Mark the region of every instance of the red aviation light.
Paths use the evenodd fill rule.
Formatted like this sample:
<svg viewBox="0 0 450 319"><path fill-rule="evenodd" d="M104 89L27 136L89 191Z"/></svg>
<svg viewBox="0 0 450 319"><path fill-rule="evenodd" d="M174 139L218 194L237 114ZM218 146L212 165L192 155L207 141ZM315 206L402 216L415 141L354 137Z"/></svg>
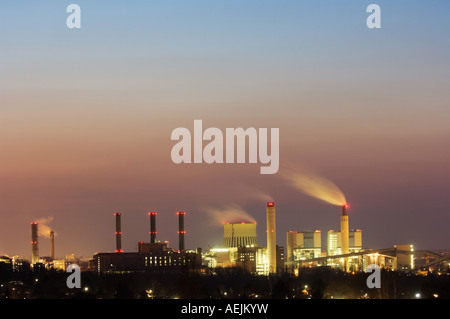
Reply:
<svg viewBox="0 0 450 319"><path fill-rule="evenodd" d="M114 213L114 216L118 216L116 215L120 216L122 214L119 212Z"/></svg>
<svg viewBox="0 0 450 319"><path fill-rule="evenodd" d="M184 215L187 213L183 212L177 212L177 215Z"/></svg>
<svg viewBox="0 0 450 319"><path fill-rule="evenodd" d="M274 207L274 202L268 202L267 205L269 207Z"/></svg>
<svg viewBox="0 0 450 319"><path fill-rule="evenodd" d="M350 208L349 207L349 203L348 205L347 203L342 206L346 209Z"/></svg>

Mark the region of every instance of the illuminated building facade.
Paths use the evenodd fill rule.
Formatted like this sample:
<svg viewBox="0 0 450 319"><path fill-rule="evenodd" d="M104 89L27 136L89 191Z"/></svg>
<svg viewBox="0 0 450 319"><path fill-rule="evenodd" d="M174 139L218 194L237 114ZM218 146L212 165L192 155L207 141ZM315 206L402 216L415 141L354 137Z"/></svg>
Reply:
<svg viewBox="0 0 450 319"><path fill-rule="evenodd" d="M291 231L287 232L287 242L286 257L287 261L292 261L304 259L316 258L321 256L321 231L317 230L313 232L299 232Z"/></svg>
<svg viewBox="0 0 450 319"><path fill-rule="evenodd" d="M257 224L255 223L225 223L223 226L224 231L223 242L223 248L238 247L248 247L246 246L254 247L258 245L257 238L257 230L256 232Z"/></svg>
<svg viewBox="0 0 450 319"><path fill-rule="evenodd" d="M414 261L414 246L412 245L393 245L396 250L396 266L395 268L400 271L409 271L414 269L415 268Z"/></svg>
<svg viewBox="0 0 450 319"><path fill-rule="evenodd" d="M327 234L327 256L333 256L343 254L342 249L341 232L334 230L329 230ZM362 230L357 229L353 229L349 231L349 253L358 252L362 250Z"/></svg>
<svg viewBox="0 0 450 319"><path fill-rule="evenodd" d="M184 268L197 269L201 269L201 254L194 251L178 251L167 248L167 243L148 243L138 242L138 252L102 253L98 253L93 256L92 265L94 269L98 274L111 273L128 273L161 270L171 271Z"/></svg>

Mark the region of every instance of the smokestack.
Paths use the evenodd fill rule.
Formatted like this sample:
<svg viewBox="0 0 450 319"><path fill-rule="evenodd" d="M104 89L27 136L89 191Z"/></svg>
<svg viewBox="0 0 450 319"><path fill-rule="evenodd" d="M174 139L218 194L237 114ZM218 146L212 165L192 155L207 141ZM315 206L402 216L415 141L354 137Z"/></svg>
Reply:
<svg viewBox="0 0 450 319"><path fill-rule="evenodd" d="M267 255L269 267L269 274L276 274L276 226L275 209L274 202L268 202L266 207L267 227Z"/></svg>
<svg viewBox="0 0 450 319"><path fill-rule="evenodd" d="M51 259L54 259L54 231L52 231L54 230L50 231L50 255Z"/></svg>
<svg viewBox="0 0 450 319"><path fill-rule="evenodd" d="M156 212L149 212L148 214L150 217L150 243L156 243Z"/></svg>
<svg viewBox="0 0 450 319"><path fill-rule="evenodd" d="M39 260L39 256L38 237L38 223L36 222L32 222L31 225L31 230L32 234L31 235L32 255L32 264L34 264L38 262Z"/></svg>
<svg viewBox="0 0 450 319"><path fill-rule="evenodd" d="M116 248L115 252L123 252L121 245L121 214L122 213L118 212L113 215L115 215L116 223L116 233L115 231L116 239Z"/></svg>
<svg viewBox="0 0 450 319"><path fill-rule="evenodd" d="M179 221L179 228L178 232L179 236L179 251L182 252L185 250L185 233L186 233L184 229L184 217L186 213L184 212L177 212L178 217Z"/></svg>
<svg viewBox="0 0 450 319"><path fill-rule="evenodd" d="M346 204L342 206L342 214L340 222L341 224L341 253L344 254L348 254L349 252L349 224L348 219L347 210L349 206L350 205ZM347 260L345 257L344 267L344 271L347 271Z"/></svg>

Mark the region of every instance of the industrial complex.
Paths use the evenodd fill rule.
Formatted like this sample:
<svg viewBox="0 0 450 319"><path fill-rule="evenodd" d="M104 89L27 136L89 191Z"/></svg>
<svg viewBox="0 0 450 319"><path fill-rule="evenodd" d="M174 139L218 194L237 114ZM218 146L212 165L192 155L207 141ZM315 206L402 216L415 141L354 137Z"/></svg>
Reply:
<svg viewBox="0 0 450 319"><path fill-rule="evenodd" d="M318 267L325 266L339 269L345 272L365 272L369 265L376 265L387 270L408 271L419 271L425 267L439 267L444 265L444 261L448 260L448 255L443 256L429 251L416 251L413 245L404 244L382 249L371 249L363 248L362 230L349 227L348 203L341 207L340 230L328 230L326 234L326 246L322 242L322 230L307 231L287 230L285 246L276 243L276 209L274 201L266 204L266 223L265 228L267 236L264 240L257 240L257 222L223 222L223 237L222 246L203 251L202 248L185 249L185 222L186 212L181 211L177 212L178 226L178 248L168 247L168 241L158 241L156 226L157 212L149 212L149 242L141 241L137 243L137 251L123 251L122 247L121 212L114 213L115 223L115 250L111 252L99 252L94 254L85 268L98 274L159 271L168 272L180 269L188 269L201 273L214 273L217 269L228 268L242 269L251 274L265 276L271 276L283 273L297 274L301 267ZM66 269L69 264L74 262L73 258L55 259L54 231L50 231L50 256L40 257L38 231L38 222L31 222L31 259L30 266L35 269L44 268ZM24 263L13 258L10 263Z"/></svg>

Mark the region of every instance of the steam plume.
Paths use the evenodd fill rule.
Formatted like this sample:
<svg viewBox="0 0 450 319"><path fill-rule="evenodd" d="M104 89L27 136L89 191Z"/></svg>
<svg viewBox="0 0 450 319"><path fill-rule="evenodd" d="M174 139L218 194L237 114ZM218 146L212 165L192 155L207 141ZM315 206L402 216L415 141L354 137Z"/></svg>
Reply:
<svg viewBox="0 0 450 319"><path fill-rule="evenodd" d="M240 222L256 222L256 220L241 207L237 205L230 205L220 209L208 207L203 209L209 216L212 220L212 223L216 225L222 224L227 222L231 223Z"/></svg>
<svg viewBox="0 0 450 319"><path fill-rule="evenodd" d="M53 220L53 216L46 216L48 217L44 217L37 220L36 221L38 224L38 235L41 236L48 238L50 238L50 231L52 230L50 226L47 224L50 224ZM57 235L56 232L54 233L55 237Z"/></svg>
<svg viewBox="0 0 450 319"><path fill-rule="evenodd" d="M321 200L333 205L341 206L347 203L344 193L340 190L338 186L328 179L318 175L306 168L302 168L301 171L297 171L290 169L286 169L282 172L280 172L280 176L293 186L295 188L310 196Z"/></svg>

